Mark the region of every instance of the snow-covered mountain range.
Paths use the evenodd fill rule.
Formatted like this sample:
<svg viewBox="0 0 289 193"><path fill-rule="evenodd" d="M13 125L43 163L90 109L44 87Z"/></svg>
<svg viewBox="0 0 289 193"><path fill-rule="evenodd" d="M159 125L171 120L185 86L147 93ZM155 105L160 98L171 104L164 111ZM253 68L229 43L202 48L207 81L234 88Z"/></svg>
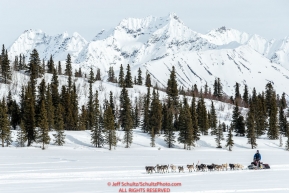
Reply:
<svg viewBox="0 0 289 193"><path fill-rule="evenodd" d="M130 18L122 20L119 25L109 31L103 30L96 35L91 41L87 41L76 32L71 36L67 33L51 36L40 30L27 30L23 32L9 48L9 54L12 61L16 55L23 54L29 59L30 52L35 48L39 51L40 57L48 60L51 54L55 61L65 61L66 57L69 52L72 57L73 65L74 70L81 67L83 71L88 71L90 67L101 69L103 75L105 75L111 65L117 72L121 63L125 65L130 64L134 75L139 67L151 74L154 79L159 84L165 86L169 75L169 71L173 65L176 67L179 84L186 88L190 87L195 83L200 86L206 83L211 87L216 77L221 78L225 92L231 95L233 91L235 82L248 85L251 90L254 86L259 91L263 90L268 81L273 82L276 90L280 93L289 90L289 37L279 40L267 40L258 35L254 34L253 35L233 29L222 27L213 30L206 34L196 32L189 28L180 20L176 14L170 14L165 17L154 17L150 16L142 19Z"/></svg>

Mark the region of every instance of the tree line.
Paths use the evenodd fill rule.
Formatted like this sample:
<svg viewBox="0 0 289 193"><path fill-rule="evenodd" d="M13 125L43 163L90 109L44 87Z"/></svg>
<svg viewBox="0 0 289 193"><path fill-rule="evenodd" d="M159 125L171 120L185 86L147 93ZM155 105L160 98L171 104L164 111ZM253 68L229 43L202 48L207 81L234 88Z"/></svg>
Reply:
<svg viewBox="0 0 289 193"><path fill-rule="evenodd" d="M279 139L283 146L282 136L288 136L288 124L284 110L287 106L284 92L281 99L276 94L271 83L266 84L265 92L257 94L255 88L250 96L246 84L242 97L239 90L240 86L237 82L235 88L235 96L228 98L234 105L231 125L227 125L218 121L214 103L211 99L210 110L206 108L205 98L213 98L222 101L226 96L222 90L222 84L220 79L216 78L213 87L213 94L207 84L199 91L196 85L186 91L182 87L178 87L175 68L172 67L165 91L167 97L161 101L159 94L159 89L157 85L153 87L149 72L143 79L140 67L137 76L132 77L130 65L126 66L126 74L121 64L118 78L116 78L113 67L109 68L107 81L117 84L121 89L118 107L114 101L115 97L111 91L109 97L100 103L97 89L94 91L92 86L94 82L101 79L99 68L95 76L92 67L87 78L89 85L89 94L87 104L82 106L79 113L78 97L73 77L70 54L66 57L64 74L67 78L67 86L63 85L59 93L58 75L62 73L61 64L55 65L52 56L46 63L40 60L38 52L35 48L30 55L27 65L24 56L15 57L14 68L27 74L30 78L28 84L22 88L19 103L12 99L10 90L6 99L2 99L0 107L0 135L2 142L2 146L11 144L11 128L16 129L18 125L17 142L18 146L30 145L34 142L41 143L43 150L50 142L49 131L55 131L54 140L55 145L63 145L65 141L64 130L91 130L91 143L96 147L108 146L110 150L120 141L124 142L126 149L130 147L133 141L133 129L138 127L150 136L150 146L155 147L155 138L163 133L165 142L169 148L173 148L177 142L183 144L184 149L188 150L195 146L201 135L215 135L216 147L221 148L221 141L225 139L223 132L227 132L226 146L231 150L234 144L233 135L246 136L253 149L257 147L256 139L266 133L269 139ZM8 58L7 50L3 47L0 59L1 67L1 78L4 83L8 83L11 78L10 62ZM135 85L143 85L143 80L147 90L146 96L136 98L133 105L127 90ZM36 88L37 78L42 78L45 72L52 74L51 83L46 83L44 78ZM243 118L238 107L243 106L248 108L247 116ZM124 134L122 140L116 134L116 130L122 130ZM82 76L81 68L73 75ZM287 140L285 148L289 149L289 145Z"/></svg>

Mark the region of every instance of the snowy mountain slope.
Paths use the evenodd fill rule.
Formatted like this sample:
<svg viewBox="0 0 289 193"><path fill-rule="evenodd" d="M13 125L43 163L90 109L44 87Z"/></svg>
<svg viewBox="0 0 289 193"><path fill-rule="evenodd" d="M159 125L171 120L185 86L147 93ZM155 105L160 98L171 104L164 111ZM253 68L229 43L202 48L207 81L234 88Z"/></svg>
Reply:
<svg viewBox="0 0 289 193"><path fill-rule="evenodd" d="M201 34L194 31L189 28L179 19L177 15L172 13L164 17L154 17L150 16L142 19L132 18L123 19L115 28L106 31L104 30L98 33L92 41L88 42L77 33L70 36L66 33L53 36L48 35L40 30L27 30L13 43L9 49L9 56L13 62L15 55L24 54L26 58L28 62L31 50L35 48L39 51L40 57L46 60L52 55L55 61L65 61L66 57L69 52L72 56L73 66L74 69L81 67L83 72L88 73L91 66L95 71L98 67L105 77L110 66L113 66L116 71L116 76L120 65L130 64L136 76L136 71L140 66L143 70L143 74L147 70L152 74L153 78L161 84L165 85L169 73L168 69L174 64L178 72L179 84L187 88L196 83L199 87L207 81L209 86L212 86L212 82L216 77L220 77L223 82L225 92L231 96L233 87L236 82L247 84L251 87L256 87L257 91L263 90L266 83L274 80L275 85L279 93L288 90L282 85L287 85L289 75L287 69L289 69L289 42L288 38L281 40L267 40L258 35L251 35L237 30L224 27L213 30L206 34Z"/></svg>
<svg viewBox="0 0 289 193"><path fill-rule="evenodd" d="M277 41L275 41L272 47L275 51L268 55L269 56L272 62L277 63L288 69L289 69L289 37L286 37L285 39Z"/></svg>
<svg viewBox="0 0 289 193"><path fill-rule="evenodd" d="M269 81L273 83L274 87L278 93L284 92L289 94L287 91L289 88L286 83L289 81L289 71L281 66L270 62L267 58L257 53L255 50L248 46L240 46L235 49L210 50L198 52L184 52L169 56L160 60L151 62L144 66L152 75L156 79L164 86L166 86L167 80L172 66L176 67L178 81L180 85L186 88L191 87L193 83L204 86L206 82L212 88L215 78L219 77L222 81L224 90L228 95L232 95L234 92L234 86L236 82L241 83L241 90L244 89L244 85L247 84L251 91L254 87L260 92L265 89L265 84Z"/></svg>

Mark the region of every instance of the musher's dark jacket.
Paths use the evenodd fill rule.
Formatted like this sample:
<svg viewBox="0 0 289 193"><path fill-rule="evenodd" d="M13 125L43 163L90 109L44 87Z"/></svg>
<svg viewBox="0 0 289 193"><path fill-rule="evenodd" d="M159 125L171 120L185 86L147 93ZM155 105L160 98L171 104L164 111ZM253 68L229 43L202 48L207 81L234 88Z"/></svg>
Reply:
<svg viewBox="0 0 289 193"><path fill-rule="evenodd" d="M254 160L258 160L257 161L261 160L261 154L260 153L256 153L254 156Z"/></svg>

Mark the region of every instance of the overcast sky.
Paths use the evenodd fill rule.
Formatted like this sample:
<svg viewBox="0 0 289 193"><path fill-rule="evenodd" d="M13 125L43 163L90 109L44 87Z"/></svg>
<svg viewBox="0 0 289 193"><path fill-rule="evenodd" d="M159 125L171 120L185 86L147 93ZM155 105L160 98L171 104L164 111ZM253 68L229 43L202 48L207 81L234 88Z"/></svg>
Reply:
<svg viewBox="0 0 289 193"><path fill-rule="evenodd" d="M157 16L165 16L172 12L176 13L183 22L189 27L195 31L202 33L206 33L212 29L224 26L247 32L251 34L256 33L268 39L275 38L282 38L289 35L289 0L226 0L82 0L0 0L0 43L5 44L7 48L25 29L40 29L51 35L54 35L66 31L70 34L76 31L89 41L102 29L109 29L114 27L124 18L133 17L142 18L150 15Z"/></svg>

